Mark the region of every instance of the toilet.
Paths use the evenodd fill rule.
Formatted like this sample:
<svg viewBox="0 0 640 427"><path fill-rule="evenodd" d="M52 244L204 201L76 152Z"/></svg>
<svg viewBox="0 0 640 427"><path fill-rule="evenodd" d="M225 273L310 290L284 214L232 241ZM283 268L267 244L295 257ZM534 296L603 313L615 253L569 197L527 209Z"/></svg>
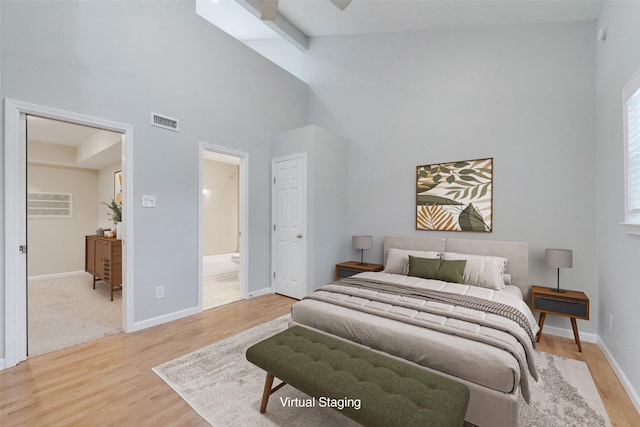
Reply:
<svg viewBox="0 0 640 427"><path fill-rule="evenodd" d="M238 253L233 253L231 256L231 260L234 264L238 265L238 272L236 277L240 278L239 277L239 270L240 254Z"/></svg>

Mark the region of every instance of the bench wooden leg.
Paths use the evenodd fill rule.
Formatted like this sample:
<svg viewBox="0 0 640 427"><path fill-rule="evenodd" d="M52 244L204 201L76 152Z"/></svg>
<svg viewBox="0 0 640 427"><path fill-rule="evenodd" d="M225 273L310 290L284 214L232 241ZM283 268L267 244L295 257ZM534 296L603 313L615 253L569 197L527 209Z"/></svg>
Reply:
<svg viewBox="0 0 640 427"><path fill-rule="evenodd" d="M268 372L267 373L263 392L263 396L260 408L260 413L265 413L267 405L270 395L278 390L286 384L285 382L282 382L277 386L273 388L272 387L275 376Z"/></svg>
<svg viewBox="0 0 640 427"><path fill-rule="evenodd" d="M272 374L267 372L267 374L264 387L263 396L260 408L260 413L264 413L266 410L267 405L271 392L271 388L273 383L274 377Z"/></svg>

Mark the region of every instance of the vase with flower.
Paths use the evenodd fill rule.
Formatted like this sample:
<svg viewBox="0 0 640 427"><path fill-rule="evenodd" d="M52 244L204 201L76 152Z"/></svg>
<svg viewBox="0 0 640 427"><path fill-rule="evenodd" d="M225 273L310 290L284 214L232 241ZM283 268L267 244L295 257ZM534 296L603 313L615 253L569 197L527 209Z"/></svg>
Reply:
<svg viewBox="0 0 640 427"><path fill-rule="evenodd" d="M122 238L121 230L122 216L122 204L117 203L113 198L109 203L102 203L107 206L108 210L107 214L111 219L116 227L115 233L117 239L121 240Z"/></svg>

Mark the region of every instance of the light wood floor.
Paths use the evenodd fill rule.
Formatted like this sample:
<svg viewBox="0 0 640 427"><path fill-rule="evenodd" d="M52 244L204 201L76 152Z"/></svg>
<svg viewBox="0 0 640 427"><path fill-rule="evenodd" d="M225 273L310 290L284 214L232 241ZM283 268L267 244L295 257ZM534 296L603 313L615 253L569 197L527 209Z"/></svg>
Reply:
<svg viewBox="0 0 640 427"><path fill-rule="evenodd" d="M550 335L544 333L536 347L538 351L546 352L573 359L583 361L587 364L608 414L613 427L628 427L640 426L640 416L612 368L601 350L596 344L581 342L582 353L578 352L577 346L574 340Z"/></svg>
<svg viewBox="0 0 640 427"><path fill-rule="evenodd" d="M277 295L268 295L212 309L191 317L131 334L122 334L30 359L12 368L0 372L0 425L4 427L17 426L204 426L209 425L152 371L152 367L288 313L295 300ZM599 348L594 344L582 343L584 353L579 353L571 340L547 335L543 335L537 349L587 362L614 426L640 426L640 418Z"/></svg>

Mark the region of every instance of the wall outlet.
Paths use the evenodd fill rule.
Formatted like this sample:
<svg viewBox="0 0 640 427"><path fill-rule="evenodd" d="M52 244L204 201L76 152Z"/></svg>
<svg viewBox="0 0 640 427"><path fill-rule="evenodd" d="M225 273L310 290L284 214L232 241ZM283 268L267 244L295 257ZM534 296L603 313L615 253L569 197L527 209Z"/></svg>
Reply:
<svg viewBox="0 0 640 427"><path fill-rule="evenodd" d="M614 332L614 318L612 314L610 314L609 317L609 323L608 328L609 326L609 332L612 333Z"/></svg>
<svg viewBox="0 0 640 427"><path fill-rule="evenodd" d="M158 286L160 287L156 287L156 299L159 299L164 298L164 287L162 286Z"/></svg>

